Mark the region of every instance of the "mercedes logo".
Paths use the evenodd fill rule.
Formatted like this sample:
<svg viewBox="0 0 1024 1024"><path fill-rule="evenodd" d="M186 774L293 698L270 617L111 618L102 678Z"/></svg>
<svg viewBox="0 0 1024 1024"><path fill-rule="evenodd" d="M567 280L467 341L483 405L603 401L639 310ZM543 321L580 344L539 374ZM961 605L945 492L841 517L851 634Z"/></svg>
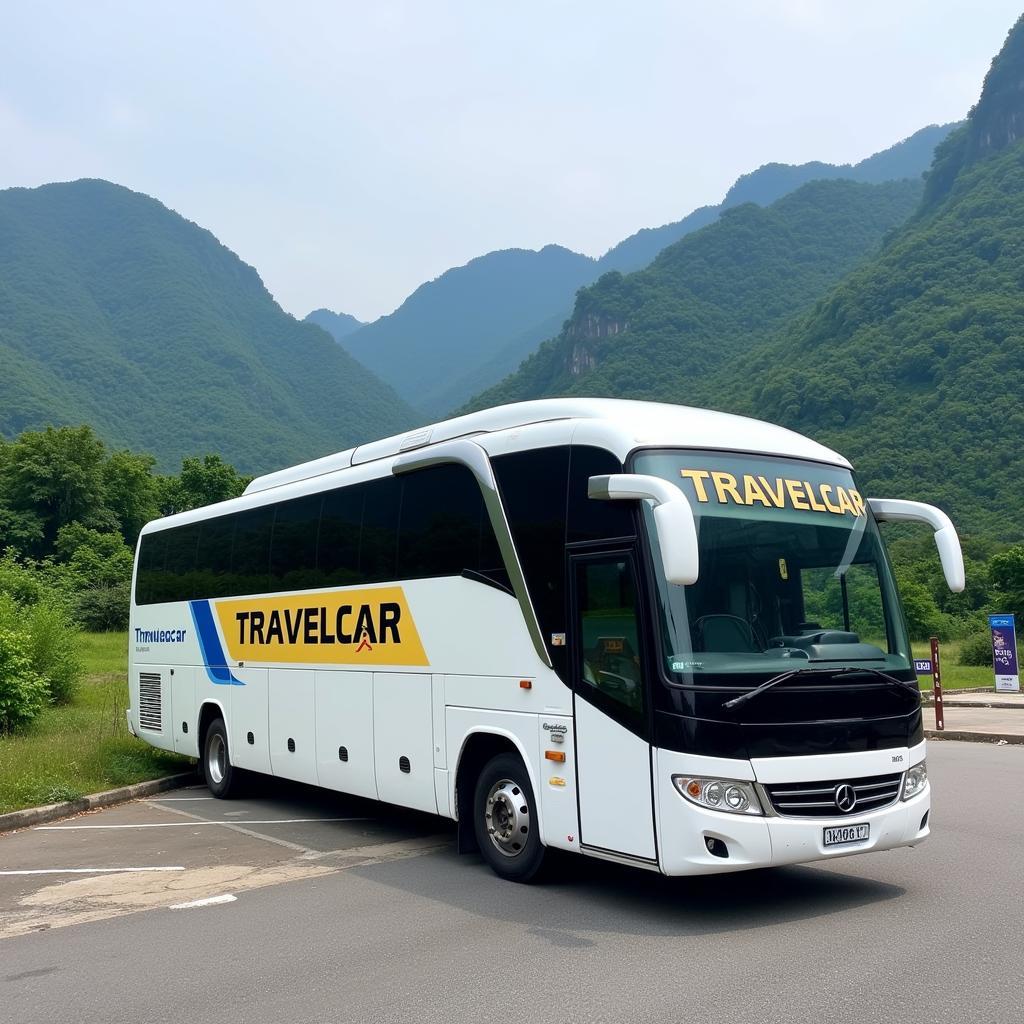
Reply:
<svg viewBox="0 0 1024 1024"><path fill-rule="evenodd" d="M836 786L834 793L834 799L837 807L844 813L849 813L854 809L857 803L857 797L855 791L851 785L845 783Z"/></svg>

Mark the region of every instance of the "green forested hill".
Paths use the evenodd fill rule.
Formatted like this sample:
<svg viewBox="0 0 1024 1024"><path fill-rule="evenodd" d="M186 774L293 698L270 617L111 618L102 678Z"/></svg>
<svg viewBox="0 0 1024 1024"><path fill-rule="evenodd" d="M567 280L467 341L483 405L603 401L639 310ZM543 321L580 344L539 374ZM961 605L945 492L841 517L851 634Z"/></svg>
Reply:
<svg viewBox="0 0 1024 1024"><path fill-rule="evenodd" d="M923 207L871 262L851 275L798 324L780 334L748 360L708 380L704 398L719 405L757 413L833 443L854 459L872 492L914 496L940 503L965 529L1010 542L1024 537L1024 141L1017 141L1024 118L1024 24L1018 22L987 77L983 94L968 123L939 150Z"/></svg>
<svg viewBox="0 0 1024 1024"><path fill-rule="evenodd" d="M148 197L103 181L83 181L0 191L0 433L8 436L48 424L90 423L109 444L154 452L163 468L176 467L184 455L215 450L246 472L259 471L341 449L356 441L398 431L413 421L413 413L385 384L351 358L321 328L297 322L276 305L257 274L207 232Z"/></svg>
<svg viewBox="0 0 1024 1024"><path fill-rule="evenodd" d="M420 286L395 312L353 331L354 320L319 309L306 318L328 329L344 347L396 389L401 396L429 418L439 418L508 375L546 339L556 335L571 312L576 291L609 271L631 272L647 266L663 249L718 219L723 210L750 201L764 206L812 180L825 178L876 181L919 178L930 162L935 145L948 134L951 126L929 126L889 148L850 166L813 162L800 165L768 164L738 179L720 205L701 207L678 221L634 233L595 260L555 245L538 250L506 250L489 253Z"/></svg>
<svg viewBox="0 0 1024 1024"><path fill-rule="evenodd" d="M344 347L365 365L390 383L404 398L426 414L438 418L473 393L480 370L498 359L500 364L485 383L491 383L511 370L548 335L552 317L559 324L567 313L576 289L594 279L595 260L552 244L538 251L513 249L489 253L420 286L395 312L357 330L343 340Z"/></svg>
<svg viewBox="0 0 1024 1024"><path fill-rule="evenodd" d="M921 197L921 183L908 180L872 186L842 180L811 182L767 208L748 203L726 212L718 221L668 247L647 269L627 276L612 272L578 295L574 315L558 337L544 344L513 376L474 399L473 408L555 394L653 398L685 403L706 375L747 352L782 323L807 308L834 283L878 247L885 233L907 218Z"/></svg>
<svg viewBox="0 0 1024 1024"><path fill-rule="evenodd" d="M914 187L823 182L804 187L765 210L745 205L669 249L647 270L625 277L609 275L580 294L571 324L505 382L476 399L475 406L552 394L612 395L708 406L782 423L831 444L854 460L867 493L929 500L947 509L962 530L983 544L1024 538L1024 18L1012 30L967 121L940 145L916 210ZM856 235L859 257L847 248ZM881 208L869 196L887 196Z"/></svg>
<svg viewBox="0 0 1024 1024"><path fill-rule="evenodd" d="M345 338L366 324L349 314L322 308L312 311L303 318L305 322L313 323L325 330L339 343Z"/></svg>

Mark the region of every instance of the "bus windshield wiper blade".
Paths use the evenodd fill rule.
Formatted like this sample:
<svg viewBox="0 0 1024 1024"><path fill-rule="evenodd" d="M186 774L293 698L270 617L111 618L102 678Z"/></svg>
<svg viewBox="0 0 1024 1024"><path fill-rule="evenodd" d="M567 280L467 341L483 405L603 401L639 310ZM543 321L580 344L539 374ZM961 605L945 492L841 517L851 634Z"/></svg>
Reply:
<svg viewBox="0 0 1024 1024"><path fill-rule="evenodd" d="M848 666L837 668L815 667L803 667L787 671L771 678L756 688L726 702L721 706L725 709L732 709L756 697L770 689L799 675L812 674L825 674L831 677L845 674L866 673L874 675L891 685L904 689L919 698L919 690L913 685L875 668Z"/></svg>

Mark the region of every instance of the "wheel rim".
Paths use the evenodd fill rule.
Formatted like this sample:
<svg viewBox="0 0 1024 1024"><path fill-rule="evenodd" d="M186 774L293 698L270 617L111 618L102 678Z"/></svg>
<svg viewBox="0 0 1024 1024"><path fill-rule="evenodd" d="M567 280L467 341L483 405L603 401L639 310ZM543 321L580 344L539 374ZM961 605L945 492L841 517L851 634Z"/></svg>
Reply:
<svg viewBox="0 0 1024 1024"><path fill-rule="evenodd" d="M520 855L526 847L531 827L529 806L523 788L513 780L501 779L491 787L484 808L484 823L492 844L503 856L511 858Z"/></svg>
<svg viewBox="0 0 1024 1024"><path fill-rule="evenodd" d="M214 784L218 785L223 781L227 766L227 750L225 740L219 733L215 733L210 739L207 750L207 766L209 778Z"/></svg>

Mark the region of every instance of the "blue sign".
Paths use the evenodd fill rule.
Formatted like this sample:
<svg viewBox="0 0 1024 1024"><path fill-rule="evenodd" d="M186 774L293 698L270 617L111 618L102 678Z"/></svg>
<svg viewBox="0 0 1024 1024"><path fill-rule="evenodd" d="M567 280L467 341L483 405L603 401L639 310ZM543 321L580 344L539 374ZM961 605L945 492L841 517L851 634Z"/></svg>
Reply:
<svg viewBox="0 0 1024 1024"><path fill-rule="evenodd" d="M995 687L997 691L1020 692L1020 684L1015 631L1014 615L989 615L989 623L992 634L993 664L995 676Z"/></svg>
<svg viewBox="0 0 1024 1024"><path fill-rule="evenodd" d="M915 659L914 664L917 675L930 675L932 672L932 663L930 659Z"/></svg>

